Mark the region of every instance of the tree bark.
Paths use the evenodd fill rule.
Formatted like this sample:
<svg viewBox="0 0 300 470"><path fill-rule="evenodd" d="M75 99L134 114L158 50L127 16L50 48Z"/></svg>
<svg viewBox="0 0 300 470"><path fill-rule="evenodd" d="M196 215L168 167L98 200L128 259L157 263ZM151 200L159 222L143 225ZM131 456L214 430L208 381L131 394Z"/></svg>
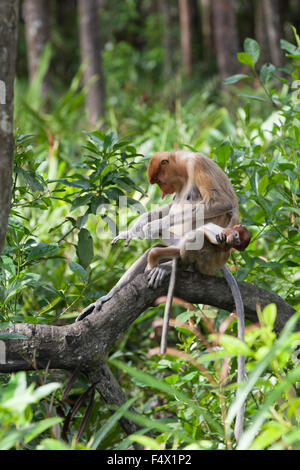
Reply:
<svg viewBox="0 0 300 470"><path fill-rule="evenodd" d="M55 326L31 324L16 324L8 329L1 330L1 334L7 332L25 335L29 340L14 339L5 342L6 350L6 361L0 364L0 372L8 372L20 370L29 370L46 367L73 370L81 363L85 370L93 370L105 356L108 350L116 340L145 309L154 304L155 299L167 293L169 279L165 279L162 285L156 289L148 288L146 275L142 274L137 276L132 282L124 287L103 305L101 311L90 315L80 322L65 326ZM191 303L202 303L230 311L234 310L234 301L229 288L224 278L212 276L207 276L184 271L178 271L175 289L175 295ZM278 312L275 325L275 331L280 331L295 310L280 297L270 292L246 282L238 282L243 300L246 318L252 322L257 322L256 307L258 303L263 308L270 303L276 303Z"/></svg>
<svg viewBox="0 0 300 470"><path fill-rule="evenodd" d="M163 26L162 43L164 51L164 76L166 80L171 79L172 70L173 54L174 46L173 48L172 31L172 26L171 9L170 0L159 0L159 6L160 12L163 19Z"/></svg>
<svg viewBox="0 0 300 470"><path fill-rule="evenodd" d="M24 0L25 33L26 34L27 54L28 69L30 81L33 81L36 75L41 57L45 47L50 38L50 8L48 0ZM43 97L46 98L49 96L50 88L50 84L49 79L46 74L43 80L41 92Z"/></svg>
<svg viewBox="0 0 300 470"><path fill-rule="evenodd" d="M98 121L99 117L104 114L104 87L102 71L100 32L100 21L98 11L98 0L78 0L81 58L82 62L85 66L83 74L83 80L84 84L88 89L86 100L86 110L89 121L91 125L95 125Z"/></svg>
<svg viewBox="0 0 300 470"><path fill-rule="evenodd" d="M214 38L217 62L220 75L222 80L229 76L236 74L240 68L237 58L237 54L239 49L238 33L237 31L236 18L233 6L233 0L212 0L212 5L214 29Z"/></svg>
<svg viewBox="0 0 300 470"><path fill-rule="evenodd" d="M13 94L15 70L18 20L18 0L2 0L0 3L0 255L4 246L11 200L13 163L14 147L13 118Z"/></svg>
<svg viewBox="0 0 300 470"><path fill-rule="evenodd" d="M259 65L265 63L270 60L270 54L267 34L265 22L264 8L263 4L261 0L256 0L255 7L255 37L260 46L261 52L259 61Z"/></svg>
<svg viewBox="0 0 300 470"><path fill-rule="evenodd" d="M1 330L1 334L10 333L16 333L26 336L28 340L18 339L0 341L0 373L47 368L74 370L80 366L82 372L86 373L108 405L120 406L126 402L126 397L118 383L105 362L105 358L108 350L121 334L125 332L133 321L147 308L153 305L157 298L166 294L169 280L165 279L162 285L155 290L148 287L146 274L141 274L123 288L104 304L100 312L92 314L81 321L67 326L55 326L31 324L16 324L9 328ZM196 273L182 272L177 272L177 279L174 294L192 303L202 303L232 311L234 307L234 300L225 279L212 276L204 276ZM282 299L276 295L246 282L238 282L244 304L246 318L253 322L257 322L256 307L258 303L262 307L270 303L276 303L278 312L274 329L281 330L295 310ZM122 419L121 423L125 431L130 434L136 431L136 426L126 419Z"/></svg>
<svg viewBox="0 0 300 470"><path fill-rule="evenodd" d="M191 6L188 0L179 0L179 11L180 21L181 43L181 55L183 74L186 76L190 76L192 72L192 39L191 16Z"/></svg>
<svg viewBox="0 0 300 470"><path fill-rule="evenodd" d="M213 49L212 32L212 8L210 0L201 0L201 17L203 40L203 59L209 59L211 55Z"/></svg>

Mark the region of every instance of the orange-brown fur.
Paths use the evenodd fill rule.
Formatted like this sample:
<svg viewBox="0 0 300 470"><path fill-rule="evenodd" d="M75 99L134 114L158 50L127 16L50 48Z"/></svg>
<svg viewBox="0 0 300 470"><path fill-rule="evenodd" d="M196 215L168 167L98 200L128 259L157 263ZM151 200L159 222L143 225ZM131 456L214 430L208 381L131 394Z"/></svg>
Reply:
<svg viewBox="0 0 300 470"><path fill-rule="evenodd" d="M229 179L216 163L201 154L183 151L157 152L150 160L148 168L148 181L152 184L159 184L163 196L175 193L174 204L178 202L185 202L188 193L195 184L201 194L199 201L194 201L194 204L202 204L204 208L204 223L211 222L221 227L230 227L238 223L238 202ZM224 245L221 250L216 246L211 244L205 237L203 247L198 250L187 250L187 244L195 239L196 231L188 233L186 239L180 248L176 248L173 257L180 257L184 264L194 264L197 270L204 274L216 274L225 264L230 254L231 245ZM156 248L155 255L151 255L151 250L148 259L148 268L153 268L161 258L166 258L170 248Z"/></svg>
<svg viewBox="0 0 300 470"><path fill-rule="evenodd" d="M247 228L239 224L232 227L226 228L222 231L223 238L225 239L220 241L220 243L216 248L222 251L227 250L231 248L234 248L239 251L243 251L246 249L250 242L252 234Z"/></svg>

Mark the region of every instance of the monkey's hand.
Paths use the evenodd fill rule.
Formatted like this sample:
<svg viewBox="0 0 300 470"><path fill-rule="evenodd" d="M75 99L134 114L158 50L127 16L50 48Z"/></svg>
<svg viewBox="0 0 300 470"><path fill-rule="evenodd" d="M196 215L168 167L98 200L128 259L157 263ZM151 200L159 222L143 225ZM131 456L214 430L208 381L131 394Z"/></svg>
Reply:
<svg viewBox="0 0 300 470"><path fill-rule="evenodd" d="M169 273L170 271L160 266L156 266L156 267L150 270L147 277L148 279L148 286L155 289L161 286L162 283L165 278Z"/></svg>
<svg viewBox="0 0 300 470"><path fill-rule="evenodd" d="M222 245L222 244L226 243L227 239L227 235L223 232L220 232L222 233L216 235L216 239L218 243L218 244Z"/></svg>
<svg viewBox="0 0 300 470"><path fill-rule="evenodd" d="M112 240L111 244L113 245L117 243L120 240L126 240L125 245L125 246L129 246L128 245L133 237L132 233L127 231L123 231L125 232L122 232Z"/></svg>
<svg viewBox="0 0 300 470"><path fill-rule="evenodd" d="M81 321L82 320L86 317L92 313L95 313L100 311L103 304L104 303L109 300L112 296L113 295L108 294L100 298L95 302L86 307L80 314L76 319L75 322Z"/></svg>
<svg viewBox="0 0 300 470"><path fill-rule="evenodd" d="M125 246L128 246L132 238L133 239L144 239L145 237L143 232L136 229L135 230L131 229L133 230L121 232L118 236L113 239L111 243L112 245L116 244L119 240L125 240Z"/></svg>

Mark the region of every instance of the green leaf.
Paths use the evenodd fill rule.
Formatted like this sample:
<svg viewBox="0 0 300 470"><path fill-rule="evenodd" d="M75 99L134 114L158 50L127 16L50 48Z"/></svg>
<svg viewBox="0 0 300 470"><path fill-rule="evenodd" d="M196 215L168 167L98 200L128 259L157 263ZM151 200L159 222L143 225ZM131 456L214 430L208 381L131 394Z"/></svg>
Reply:
<svg viewBox="0 0 300 470"><path fill-rule="evenodd" d="M237 54L237 57L240 63L250 66L253 70L254 68L254 61L252 57L249 53L243 52L241 52Z"/></svg>
<svg viewBox="0 0 300 470"><path fill-rule="evenodd" d="M221 146L218 147L215 151L217 158L217 162L222 169L225 169L226 165L230 158L230 147L228 142L224 142Z"/></svg>
<svg viewBox="0 0 300 470"><path fill-rule="evenodd" d="M120 188L115 187L111 187L109 188L104 190L104 194L106 195L108 199L112 200L117 201L119 200L119 196L124 196L124 192L119 189Z"/></svg>
<svg viewBox="0 0 300 470"><path fill-rule="evenodd" d="M122 417L125 413L132 405L137 399L137 397L133 397L120 407L106 422L96 433L94 436L93 441L91 448L92 450L96 450L97 448L113 427Z"/></svg>
<svg viewBox="0 0 300 470"><path fill-rule="evenodd" d="M49 439L44 439L38 447L37 445L37 450L71 450L69 446L62 442L57 440L48 438Z"/></svg>
<svg viewBox="0 0 300 470"><path fill-rule="evenodd" d="M116 360L111 360L110 362L117 367L125 371L142 383L155 389L159 390L168 394L175 397L176 400L180 400L184 403L188 404L191 408L204 417L210 427L219 434L222 435L224 434L223 428L220 425L208 411L203 407L201 407L195 402L186 394L177 389L163 381L159 380L153 376L145 373L125 364L120 361Z"/></svg>
<svg viewBox="0 0 300 470"><path fill-rule="evenodd" d="M295 27L293 25L291 26L295 37L298 48L300 47L300 38Z"/></svg>
<svg viewBox="0 0 300 470"><path fill-rule="evenodd" d="M34 425L31 425L26 434L24 440L25 444L29 443L29 442L47 429L61 422L63 418L53 417L52 418L48 418L41 421Z"/></svg>
<svg viewBox="0 0 300 470"><path fill-rule="evenodd" d="M31 247L26 250L27 257L27 261L53 256L57 253L58 249L58 245L56 244L52 244L42 243Z"/></svg>
<svg viewBox="0 0 300 470"><path fill-rule="evenodd" d="M266 189L269 183L269 179L266 173L260 180L258 184L258 194L263 195L264 195Z"/></svg>
<svg viewBox="0 0 300 470"><path fill-rule="evenodd" d="M248 395L253 388L258 379L265 370L274 356L282 349L286 347L289 336L295 328L297 322L300 316L300 312L291 317L287 322L284 327L278 340L273 345L265 356L258 362L256 364L254 368L249 375L249 377L245 384L240 388L238 396L232 404L228 411L227 420L228 424L231 423L245 401ZM258 427L253 427L252 421L250 428L243 435L239 443L238 448L243 449L249 448L261 424L260 422Z"/></svg>
<svg viewBox="0 0 300 470"><path fill-rule="evenodd" d="M173 374L168 376L165 378L166 383L171 384L172 384L172 385L177 383L179 379L179 376L177 374Z"/></svg>
<svg viewBox="0 0 300 470"><path fill-rule="evenodd" d="M53 383L49 383L41 386L34 390L33 390L32 394L33 402L35 402L35 403L39 401L43 398L47 396L54 391L55 391L62 386L62 384L54 382Z"/></svg>
<svg viewBox="0 0 300 470"><path fill-rule="evenodd" d="M25 429L20 428L22 429L12 431L7 433L0 441L0 449L3 450L8 450L15 446L17 443L21 442L24 437L28 431L25 427Z"/></svg>
<svg viewBox="0 0 300 470"><path fill-rule="evenodd" d="M286 428L284 426L280 426L279 423L275 426L274 425L269 427L265 430L256 438L251 446L251 450L263 450L281 437L283 433L283 429L285 433L286 432Z"/></svg>
<svg viewBox="0 0 300 470"><path fill-rule="evenodd" d="M237 74L230 76L223 80L223 84L229 85L227 84L233 84L241 80L248 79L252 79L252 77L248 75L244 74Z"/></svg>
<svg viewBox="0 0 300 470"><path fill-rule="evenodd" d="M264 309L262 313L262 317L265 324L265 325L271 327L269 328L273 328L276 318L277 313L277 309L276 304L268 304Z"/></svg>
<svg viewBox="0 0 300 470"><path fill-rule="evenodd" d="M37 317L41 316L46 313L54 309L55 306L62 300L62 296L59 296L54 299L54 300L49 303L44 307L40 310L36 316Z"/></svg>
<svg viewBox="0 0 300 470"><path fill-rule="evenodd" d="M14 264L12 259L10 257L3 255L2 255L0 259L0 262L1 270L7 271L9 273L13 276L15 276L16 272L16 268Z"/></svg>
<svg viewBox="0 0 300 470"><path fill-rule="evenodd" d="M254 417L252 415L251 425L246 430L243 434L240 440L238 445L237 450L247 450L251 445L256 435L269 413L270 407L272 407L285 390L289 389L294 383L300 381L300 365L294 369L295 370L290 371L284 379L282 379L268 395L263 405L260 405L259 410Z"/></svg>
<svg viewBox="0 0 300 470"><path fill-rule="evenodd" d="M92 237L90 233L87 229L83 228L79 231L78 238L78 244L76 250L77 255L80 263L83 268L87 268L90 264L91 263L94 256L93 245L93 241Z"/></svg>
<svg viewBox="0 0 300 470"><path fill-rule="evenodd" d="M240 339L230 335L222 334L219 339L221 344L226 350L230 355L242 355L251 356L252 354L251 349L242 341Z"/></svg>
<svg viewBox="0 0 300 470"><path fill-rule="evenodd" d="M71 207L71 211L72 211L77 208L81 206L87 205L92 198L94 196L91 194L87 194L85 195L80 197L76 197Z"/></svg>
<svg viewBox="0 0 300 470"><path fill-rule="evenodd" d="M19 172L22 173L25 183L29 185L33 192L37 191L42 192L43 192L46 186L44 181L42 177L36 173L32 172L26 171L19 169Z"/></svg>
<svg viewBox="0 0 300 470"><path fill-rule="evenodd" d="M79 264L75 262L71 261L70 260L69 266L70 268L76 275L81 282L84 283L86 282L87 278L86 270Z"/></svg>
<svg viewBox="0 0 300 470"><path fill-rule="evenodd" d="M272 64L264 64L261 68L260 73L260 77L264 84L265 83L271 78L276 69L274 65Z"/></svg>
<svg viewBox="0 0 300 470"><path fill-rule="evenodd" d="M280 40L281 48L284 50L290 53L291 54L295 53L297 49L295 45L283 39Z"/></svg>
<svg viewBox="0 0 300 470"><path fill-rule="evenodd" d="M151 450L158 450L162 451L163 450L159 443L153 439L147 436L143 436L135 434L134 434L130 436L130 440L134 442L136 442L147 448L148 448Z"/></svg>
<svg viewBox="0 0 300 470"><path fill-rule="evenodd" d="M244 42L244 49L245 53L249 54L252 58L255 64L257 62L260 56L260 47L256 40L255 40L251 38L246 38Z"/></svg>
<svg viewBox="0 0 300 470"><path fill-rule="evenodd" d="M266 99L265 99L261 97L252 95L244 94L240 94L237 96L242 97L248 99L254 100L262 102L266 102Z"/></svg>
<svg viewBox="0 0 300 470"><path fill-rule="evenodd" d="M49 183L56 182L58 182L67 186L71 187L75 187L84 189L88 190L90 186L90 182L87 180L82 179L78 180L73 180L69 181L69 180L65 178L60 178L62 179L57 179L49 181Z"/></svg>

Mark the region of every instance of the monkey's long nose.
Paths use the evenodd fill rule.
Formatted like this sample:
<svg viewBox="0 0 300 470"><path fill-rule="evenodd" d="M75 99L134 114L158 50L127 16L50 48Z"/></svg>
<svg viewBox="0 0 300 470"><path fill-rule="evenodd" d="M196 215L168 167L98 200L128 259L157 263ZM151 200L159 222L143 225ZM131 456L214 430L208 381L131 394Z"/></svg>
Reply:
<svg viewBox="0 0 300 470"><path fill-rule="evenodd" d="M148 182L151 184L154 184L158 182L157 175L157 168L155 162L152 157L149 162L148 166L147 171Z"/></svg>
<svg viewBox="0 0 300 470"><path fill-rule="evenodd" d="M158 181L156 177L152 176L148 176L148 180L150 184L156 184Z"/></svg>

